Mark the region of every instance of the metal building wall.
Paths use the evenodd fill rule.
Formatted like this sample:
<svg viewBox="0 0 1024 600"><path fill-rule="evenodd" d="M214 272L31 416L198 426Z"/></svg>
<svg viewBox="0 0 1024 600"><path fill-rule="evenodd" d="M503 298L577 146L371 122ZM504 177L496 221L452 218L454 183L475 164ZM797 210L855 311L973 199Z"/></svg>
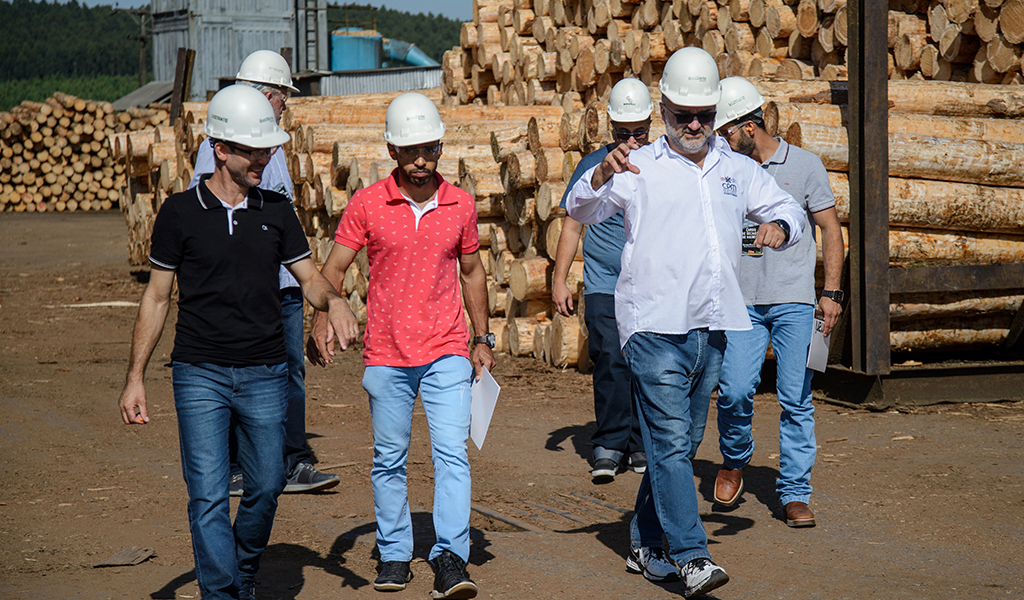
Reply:
<svg viewBox="0 0 1024 600"><path fill-rule="evenodd" d="M442 68L438 67L427 67L343 72L337 72L325 75L320 80L320 92L322 96L372 93L383 93L399 91L408 91L433 88L441 85Z"/></svg>
<svg viewBox="0 0 1024 600"><path fill-rule="evenodd" d="M152 9L154 17L153 36L154 60L153 72L156 80L173 80L178 47L187 47L196 50L190 96L191 100L207 100L207 91L216 91L219 87L218 78L234 76L242 60L251 52L261 49L278 50L283 47L291 47L295 40L295 26L292 0L152 0Z"/></svg>

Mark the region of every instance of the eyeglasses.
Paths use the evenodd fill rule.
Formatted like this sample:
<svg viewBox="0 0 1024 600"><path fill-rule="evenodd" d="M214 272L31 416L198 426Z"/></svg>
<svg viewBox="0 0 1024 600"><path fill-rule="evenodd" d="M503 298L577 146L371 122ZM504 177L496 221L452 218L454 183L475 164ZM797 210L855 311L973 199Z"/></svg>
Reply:
<svg viewBox="0 0 1024 600"><path fill-rule="evenodd" d="M266 148L246 150L241 148L233 143L225 141L220 142L230 148L233 152L244 156L253 163L272 156L277 151L279 147Z"/></svg>
<svg viewBox="0 0 1024 600"><path fill-rule="evenodd" d="M675 111L671 109L666 105L663 105L668 113L671 114L676 123L683 125L688 125L696 118L701 125L708 125L714 122L716 115L716 109L710 109L699 112L681 111Z"/></svg>
<svg viewBox="0 0 1024 600"><path fill-rule="evenodd" d="M723 126L717 130L719 136L727 138L731 136L744 125L747 123L745 122L741 123L738 123L731 126Z"/></svg>
<svg viewBox="0 0 1024 600"><path fill-rule="evenodd" d="M421 156L428 160L436 159L440 155L442 147L441 142L436 143L414 146L395 147L396 153L402 158L406 160L414 160Z"/></svg>
<svg viewBox="0 0 1024 600"><path fill-rule="evenodd" d="M282 103L286 103L288 99L290 99L291 94L290 90L286 90L277 88L270 88L270 93L272 97L279 99Z"/></svg>
<svg viewBox="0 0 1024 600"><path fill-rule="evenodd" d="M649 132L647 129L639 129L634 131L622 130L617 130L613 132L613 134L616 140L622 142L627 142L631 136L638 141L642 141L647 139Z"/></svg>

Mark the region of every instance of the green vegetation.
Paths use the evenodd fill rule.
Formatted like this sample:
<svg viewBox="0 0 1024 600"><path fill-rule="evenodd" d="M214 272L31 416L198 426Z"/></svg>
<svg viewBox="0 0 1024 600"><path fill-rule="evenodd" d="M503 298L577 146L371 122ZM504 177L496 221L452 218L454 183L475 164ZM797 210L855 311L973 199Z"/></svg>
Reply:
<svg viewBox="0 0 1024 600"><path fill-rule="evenodd" d="M138 85L137 75L132 75L106 75L71 77L51 76L35 79L0 81L0 111L6 111L26 100L40 102L53 95L56 90L86 99L102 101L113 101L136 89Z"/></svg>
<svg viewBox="0 0 1024 600"><path fill-rule="evenodd" d="M75 0L65 4L38 2L27 0L0 0L0 23L4 24L4 35L0 36L0 81L25 80L51 76L137 75L139 62L139 44L127 37L139 33L139 27L130 15L123 13L111 14L111 6L84 7Z"/></svg>
<svg viewBox="0 0 1024 600"><path fill-rule="evenodd" d="M414 15L389 9L347 5L349 6L329 6L328 11L328 28L332 31L340 27L356 27L366 29L376 29L383 37L396 39L414 44L430 57L439 62L444 52L459 44L461 22L444 16L431 13Z"/></svg>

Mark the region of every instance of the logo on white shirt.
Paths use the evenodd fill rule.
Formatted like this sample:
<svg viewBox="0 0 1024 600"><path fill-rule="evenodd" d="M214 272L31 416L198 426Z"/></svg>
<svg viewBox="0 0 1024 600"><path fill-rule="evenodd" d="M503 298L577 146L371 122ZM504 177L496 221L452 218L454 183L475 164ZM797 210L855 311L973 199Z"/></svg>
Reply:
<svg viewBox="0 0 1024 600"><path fill-rule="evenodd" d="M723 176L721 177L723 193L730 196L737 197L738 195L738 187L734 178L729 176Z"/></svg>

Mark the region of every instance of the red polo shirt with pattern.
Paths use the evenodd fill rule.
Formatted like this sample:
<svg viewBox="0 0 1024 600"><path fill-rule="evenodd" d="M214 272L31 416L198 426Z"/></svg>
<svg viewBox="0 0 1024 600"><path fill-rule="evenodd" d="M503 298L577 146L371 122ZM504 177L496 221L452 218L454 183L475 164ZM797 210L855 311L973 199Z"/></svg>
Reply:
<svg viewBox="0 0 1024 600"><path fill-rule="evenodd" d="M335 242L357 251L366 246L369 265L369 283L363 357L366 366L414 367L428 364L445 355L469 356L468 333L460 296L458 258L480 249L474 198L464 191L448 183L438 174L437 207L422 215L418 227L412 206L397 186L397 168L390 176L354 194L344 212L335 235Z"/></svg>

